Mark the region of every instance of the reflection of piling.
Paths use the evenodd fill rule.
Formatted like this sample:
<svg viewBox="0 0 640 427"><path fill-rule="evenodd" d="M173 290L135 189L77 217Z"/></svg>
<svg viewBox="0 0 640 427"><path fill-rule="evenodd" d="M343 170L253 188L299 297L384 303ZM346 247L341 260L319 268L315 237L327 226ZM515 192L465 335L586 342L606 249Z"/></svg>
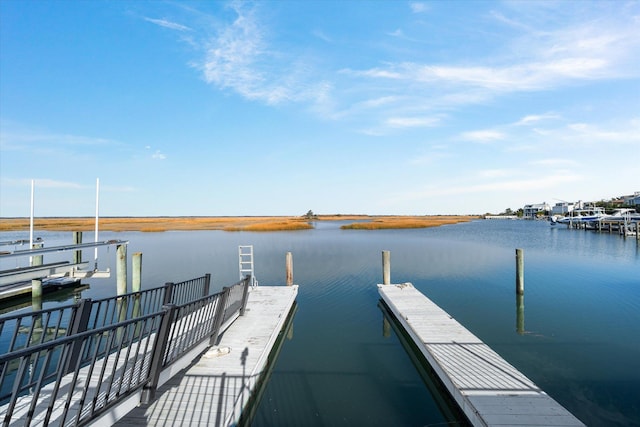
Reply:
<svg viewBox="0 0 640 427"><path fill-rule="evenodd" d="M293 262L292 253L287 251L285 259L286 269L286 285L289 286L293 285L294 282L293 277Z"/></svg>
<svg viewBox="0 0 640 427"><path fill-rule="evenodd" d="M127 293L127 245L123 244L117 245L116 258L116 275L117 295L122 295Z"/></svg>
<svg viewBox="0 0 640 427"><path fill-rule="evenodd" d="M32 297L32 312L36 312L42 310L42 298L40 297ZM41 330L42 328L42 316L40 315L36 315L33 320L34 324L34 330Z"/></svg>
<svg viewBox="0 0 640 427"><path fill-rule="evenodd" d="M288 340L292 340L294 336L293 326L293 322L291 322L291 324L289 328L288 327L287 335L286 335Z"/></svg>
<svg viewBox="0 0 640 427"><path fill-rule="evenodd" d="M391 335L391 325L385 315L383 313L383 337L385 338L389 338Z"/></svg>
<svg viewBox="0 0 640 427"><path fill-rule="evenodd" d="M524 266L523 249L516 249L516 294L520 295L524 295Z"/></svg>
<svg viewBox="0 0 640 427"><path fill-rule="evenodd" d="M390 251L386 250L382 251L382 255L383 277L383 285L387 285L391 283L390 276Z"/></svg>
<svg viewBox="0 0 640 427"><path fill-rule="evenodd" d="M525 331L524 320L524 295L520 294L516 294L516 330L518 334L523 335Z"/></svg>
<svg viewBox="0 0 640 427"><path fill-rule="evenodd" d="M73 262L74 264L78 264L82 263L82 251L80 250L75 250L74 253L73 258ZM77 245L82 244L82 232L73 232L73 244Z"/></svg>
<svg viewBox="0 0 640 427"><path fill-rule="evenodd" d="M142 263L142 253L138 252L132 255L132 292L140 292L141 288Z"/></svg>

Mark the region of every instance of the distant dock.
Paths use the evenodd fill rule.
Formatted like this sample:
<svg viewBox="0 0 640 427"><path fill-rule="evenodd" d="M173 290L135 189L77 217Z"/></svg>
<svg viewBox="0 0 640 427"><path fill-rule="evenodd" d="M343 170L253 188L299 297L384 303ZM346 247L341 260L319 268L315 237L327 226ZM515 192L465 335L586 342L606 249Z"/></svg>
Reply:
<svg viewBox="0 0 640 427"><path fill-rule="evenodd" d="M455 401L471 423L475 426L521 425L540 426L583 426L584 424L464 327L410 284L397 285L377 285L383 301L406 331Z"/></svg>

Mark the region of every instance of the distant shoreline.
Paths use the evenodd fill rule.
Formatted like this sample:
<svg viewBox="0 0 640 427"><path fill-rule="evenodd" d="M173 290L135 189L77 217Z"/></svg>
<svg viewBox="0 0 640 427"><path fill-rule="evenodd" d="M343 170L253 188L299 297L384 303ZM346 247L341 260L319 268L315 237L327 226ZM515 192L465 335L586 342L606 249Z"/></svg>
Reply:
<svg viewBox="0 0 640 427"><path fill-rule="evenodd" d="M147 217L99 217L99 230L104 231L128 231L157 232L186 230L259 231L288 231L312 229L314 221L358 221L341 227L347 229L395 229L424 228L470 221L482 217L466 215L401 216L395 215L383 216L357 215L319 215L312 218L285 216L206 217L200 216L191 216L171 217L167 216ZM40 231L93 231L95 227L95 218L89 217L34 217L34 229ZM23 231L29 229L30 218L0 218L0 231Z"/></svg>

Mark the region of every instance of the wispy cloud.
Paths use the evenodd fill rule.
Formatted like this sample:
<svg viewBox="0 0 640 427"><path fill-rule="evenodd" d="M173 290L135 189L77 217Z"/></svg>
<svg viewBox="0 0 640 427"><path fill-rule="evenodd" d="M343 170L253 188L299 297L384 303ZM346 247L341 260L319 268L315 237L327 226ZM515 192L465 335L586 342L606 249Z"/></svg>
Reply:
<svg viewBox="0 0 640 427"><path fill-rule="evenodd" d="M50 149L57 147L104 146L115 145L119 145L119 142L106 138L94 137L70 134L51 132L31 129L11 123L3 122L0 128L0 145L3 150L22 150L43 148Z"/></svg>
<svg viewBox="0 0 640 427"><path fill-rule="evenodd" d="M186 26L170 21L166 19L157 19L145 17L144 20L150 22L159 26L173 30L182 31L192 31L192 29Z"/></svg>
<svg viewBox="0 0 640 427"><path fill-rule="evenodd" d="M257 5L234 2L231 7L237 15L233 23L223 28L217 36L207 41L206 57L199 66L202 70L206 81L217 86L234 90L244 97L274 105L285 102L314 101L321 100L327 87L326 83L310 81L305 75L308 71L308 65L299 61L294 54L279 51L271 46L268 40L269 30L263 26L257 15Z"/></svg>
<svg viewBox="0 0 640 427"><path fill-rule="evenodd" d="M164 160L166 159L166 155L162 153L158 150L156 150L151 156L152 159L157 160Z"/></svg>
<svg viewBox="0 0 640 427"><path fill-rule="evenodd" d="M422 2L412 2L408 5L413 13L424 13L428 11L429 7L426 3Z"/></svg>
<svg viewBox="0 0 640 427"><path fill-rule="evenodd" d="M555 188L569 183L581 181L585 178L582 175L574 173L561 171L554 174L550 174L545 176L538 176L521 179L497 180L479 184L470 182L459 185L443 185L430 187L420 190L416 190L404 193L395 198L396 202L405 201L418 201L437 196L445 196L484 193L490 193L499 191L504 192L524 192L536 190Z"/></svg>
<svg viewBox="0 0 640 427"><path fill-rule="evenodd" d="M496 130L479 130L477 131L473 131L465 132L460 135L460 139L468 141L476 142L481 143L488 143L504 139L505 135L504 133Z"/></svg>
<svg viewBox="0 0 640 427"><path fill-rule="evenodd" d="M520 92L545 91L593 81L640 76L635 53L640 45L640 34L631 17L620 24L619 15L605 16L586 14L578 19L568 14L564 24L546 18L561 12L556 7L543 4L510 4L499 6L500 10L491 11L482 18L508 27L509 34L497 39L495 45L472 56L451 54L448 58L465 58L436 61L415 61L415 57L429 57L413 50L415 41L412 34L410 43L403 27L390 32L389 45L395 54L389 57L383 52L368 52L370 56L380 58L374 66L360 68L347 56L329 55L326 59L307 46L298 48L293 43L282 48L280 29L274 24L273 15L267 21L261 2L232 2L228 5L234 19L224 22L216 18L217 30L211 37L211 28L201 31L199 44L205 54L193 64L200 70L205 81L222 89L232 91L246 99L271 105L292 103L307 104L310 110L328 120L350 120L371 134L383 134L391 130L400 130L426 124L401 118L436 114L470 105L492 102L497 98ZM517 124L523 126L560 117L550 113L523 117ZM189 29L168 19L146 19L155 24L178 30ZM315 28L306 35L332 43L332 37L321 28ZM423 2L409 2L412 13L430 12L430 6ZM496 135L466 135L479 141L496 140ZM387 129L375 128L381 124L386 125ZM330 63L333 69L323 68Z"/></svg>
<svg viewBox="0 0 640 427"><path fill-rule="evenodd" d="M430 127L437 126L441 121L441 117L394 117L386 120L386 124L391 127L398 128Z"/></svg>
<svg viewBox="0 0 640 427"><path fill-rule="evenodd" d="M486 170L480 170L477 175L482 178L502 178L519 175L519 171L512 169L490 169Z"/></svg>
<svg viewBox="0 0 640 427"><path fill-rule="evenodd" d="M78 189L84 189L91 188L90 186L81 184L74 182L55 180L47 178L33 178L35 189L43 188ZM10 187L27 187L31 185L31 179L17 179L4 177L0 177L3 186Z"/></svg>
<svg viewBox="0 0 640 427"><path fill-rule="evenodd" d="M534 160L529 163L534 166L553 167L560 167L577 166L578 164L574 159L554 158L550 158L546 159Z"/></svg>
<svg viewBox="0 0 640 427"><path fill-rule="evenodd" d="M547 120L560 119L561 117L560 115L552 113L546 113L539 115L528 115L524 117L514 124L516 126L525 126L537 124L539 122Z"/></svg>

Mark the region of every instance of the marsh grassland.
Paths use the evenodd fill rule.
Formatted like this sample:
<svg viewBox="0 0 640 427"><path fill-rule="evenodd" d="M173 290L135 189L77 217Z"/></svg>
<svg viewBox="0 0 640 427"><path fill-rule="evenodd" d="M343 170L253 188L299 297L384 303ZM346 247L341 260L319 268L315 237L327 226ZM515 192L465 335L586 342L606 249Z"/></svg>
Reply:
<svg viewBox="0 0 640 427"><path fill-rule="evenodd" d="M235 231L274 231L303 230L313 228L313 221L358 221L353 223L343 225L342 229L353 229L368 230L398 228L398 229L423 228L470 221L479 217L471 216L379 216L357 215L320 215L312 220L302 217L163 217L104 217L99 219L99 229L105 231L126 231L159 232L175 230L212 230ZM45 217L43 218L34 218L34 229L38 230L59 231L92 231L95 227L95 218L89 217ZM29 229L29 218L0 218L0 231L16 231Z"/></svg>

